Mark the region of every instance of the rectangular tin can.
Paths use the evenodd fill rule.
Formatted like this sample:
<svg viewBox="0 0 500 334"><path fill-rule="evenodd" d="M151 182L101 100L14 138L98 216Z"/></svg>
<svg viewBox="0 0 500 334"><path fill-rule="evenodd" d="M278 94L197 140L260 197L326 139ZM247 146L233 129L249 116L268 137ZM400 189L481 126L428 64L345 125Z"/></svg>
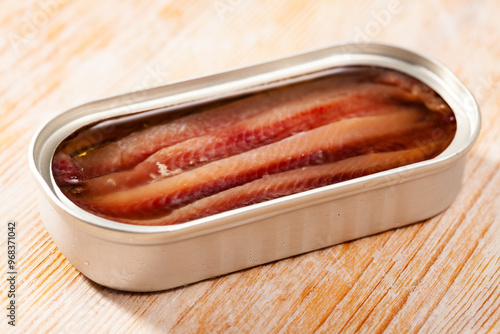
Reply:
<svg viewBox="0 0 500 334"><path fill-rule="evenodd" d="M30 167L41 190L40 211L43 223L61 252L79 271L92 280L107 287L128 291L155 291L168 289L352 240L427 219L446 209L453 201L460 189L466 155L476 140L480 129L480 116L478 106L470 92L449 70L437 62L423 56L397 47L370 43L337 45L212 75L100 100L75 107L55 117L40 128L31 142L29 154ZM101 120L167 106L188 105L230 97L274 87L341 67L354 65L375 66L396 70L414 77L431 87L450 105L456 116L457 132L450 146L436 158L410 165L226 212L186 223L168 226L139 226L123 224L98 217L79 208L62 195L52 179L51 161L57 145L70 134L81 127Z"/></svg>

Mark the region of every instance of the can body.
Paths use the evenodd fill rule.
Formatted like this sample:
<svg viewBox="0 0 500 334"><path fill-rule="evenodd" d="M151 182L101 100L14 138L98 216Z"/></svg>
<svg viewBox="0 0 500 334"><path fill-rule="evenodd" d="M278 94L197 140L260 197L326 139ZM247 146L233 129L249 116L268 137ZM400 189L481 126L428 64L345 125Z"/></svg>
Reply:
<svg viewBox="0 0 500 334"><path fill-rule="evenodd" d="M49 233L65 257L80 271L95 282L115 289L131 291L154 291L167 289L322 248L420 221L436 215L450 205L459 191L466 155L477 138L480 125L479 110L472 96L456 77L440 64L414 53L390 46L370 44L349 44L330 47L231 71L89 103L69 110L45 124L34 137L30 151L30 166L42 190L41 217ZM83 211L65 199L58 190L51 175L51 160L58 143L78 128L99 120L176 104L215 100L284 84L295 78L344 66L356 66L360 65L390 68L412 76L430 86L451 106L457 119L457 133L452 143L442 154L431 160L254 205L175 226L136 226L112 222Z"/></svg>

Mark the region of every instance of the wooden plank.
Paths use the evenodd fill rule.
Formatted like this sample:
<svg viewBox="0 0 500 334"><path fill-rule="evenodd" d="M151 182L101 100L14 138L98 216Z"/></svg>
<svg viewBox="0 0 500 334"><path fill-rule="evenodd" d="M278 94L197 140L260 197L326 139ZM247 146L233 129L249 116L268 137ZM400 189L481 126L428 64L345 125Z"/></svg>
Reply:
<svg viewBox="0 0 500 334"><path fill-rule="evenodd" d="M17 331L25 333L206 332L333 332L392 333L408 332L499 333L500 325L500 141L498 111L500 107L500 26L497 21L500 3L493 0L478 2L462 1L406 2L395 0L360 1L241 1L218 0L155 3L120 1L33 0L3 4L0 16L0 210L0 252L7 252L7 221L18 221ZM108 290L86 279L61 254L42 225L38 212L38 192L28 168L27 149L34 132L42 122L72 106L113 94L150 87L173 81L214 72L337 42L362 40L388 42L413 49L441 60L466 83L482 106L483 131L467 162L462 190L450 209L428 221L281 261L163 292L138 294ZM8 282L0 280L0 302L6 315ZM0 322L0 332L14 332L4 316ZM0 266L2 277L6 277L6 259L4 255Z"/></svg>

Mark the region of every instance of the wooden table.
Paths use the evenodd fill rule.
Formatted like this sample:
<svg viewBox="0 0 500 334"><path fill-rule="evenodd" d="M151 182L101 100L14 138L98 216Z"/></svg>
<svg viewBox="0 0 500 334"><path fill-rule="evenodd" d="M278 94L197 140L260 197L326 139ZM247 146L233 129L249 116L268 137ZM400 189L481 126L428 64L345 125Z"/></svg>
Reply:
<svg viewBox="0 0 500 334"><path fill-rule="evenodd" d="M2 271L0 332L53 333L256 332L420 332L484 333L500 331L500 119L498 111L500 107L500 1L410 1L395 0L361 1L266 1L232 0L168 1L163 4L134 1L98 1L38 0L3 3L0 15L0 199ZM28 145L36 129L49 118L73 106L110 95L149 87L227 69L334 43L353 40L388 42L412 49L437 59L447 65L474 93L482 108L483 128L478 142L468 157L462 190L453 205L446 211L428 221L266 265L164 292L139 294L113 291L93 283L77 271L61 254L46 231L39 217L37 188L28 168ZM18 265L16 329L7 324L8 289L6 260L8 223L11 219L17 222Z"/></svg>

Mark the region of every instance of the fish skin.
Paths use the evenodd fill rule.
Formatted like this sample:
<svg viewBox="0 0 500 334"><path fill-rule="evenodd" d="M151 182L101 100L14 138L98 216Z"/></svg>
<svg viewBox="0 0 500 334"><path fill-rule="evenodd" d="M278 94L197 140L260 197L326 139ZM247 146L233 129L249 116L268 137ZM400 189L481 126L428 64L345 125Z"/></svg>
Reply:
<svg viewBox="0 0 500 334"><path fill-rule="evenodd" d="M371 115L387 112L392 108L400 108L397 104L387 105L379 95L391 94L386 91L375 90L370 93L365 92L336 99L327 104L317 100L311 109L292 105L287 108L278 108L256 116L214 133L189 139L180 143L164 148L156 152L130 170L108 174L100 177L88 180L87 195L102 195L135 187L175 175L186 169L190 169L209 162L236 154L286 138L296 133L306 131L341 119Z"/></svg>
<svg viewBox="0 0 500 334"><path fill-rule="evenodd" d="M399 93L398 97L399 101L416 102L436 101L436 98L421 83L405 75L373 68L368 73L345 73L318 79L311 81L252 95L219 107L179 118L165 124L160 124L138 131L134 131L129 135L114 141L102 145L90 150L83 156L74 156L75 161L87 178L94 178L114 172L129 169L145 159L158 150L188 139L208 134L224 126L228 126L274 107L292 101L296 103L315 96L321 99L329 94L340 95L355 91L362 88L364 84L375 86L391 88ZM72 147L79 147L78 143L71 142L63 149L68 155L73 156L68 149ZM92 143L83 136L83 140L88 144ZM433 103L432 107L440 107L437 103Z"/></svg>
<svg viewBox="0 0 500 334"><path fill-rule="evenodd" d="M434 157L439 148L444 143L434 143L406 150L378 153L373 153L345 159L337 162L315 166L310 166L270 175L198 200L187 205L174 210L170 213L160 218L147 220L118 219L119 222L138 225L169 225L182 223L209 216L223 212L309 190L360 177L411 164Z"/></svg>
<svg viewBox="0 0 500 334"><path fill-rule="evenodd" d="M57 152L53 158L53 167L52 172L54 177L58 182L59 186L64 187L67 192L76 193L80 192L84 189L88 188L88 183L85 176L81 170L81 168L75 163L73 159L63 152Z"/></svg>
<svg viewBox="0 0 500 334"><path fill-rule="evenodd" d="M281 104L287 103L298 96L303 99L312 94L320 95L326 91L330 91L337 95L344 94L350 87L358 82L360 78L339 76L340 77L325 78L306 84L300 84L289 87L261 93L237 100L226 105L185 116L167 123L150 127L143 130L134 132L125 137L90 151L82 157L76 156L75 161L82 169L87 178L93 178L113 172L127 169L142 161L158 150L185 140L207 134L222 127L231 125L252 116L266 111Z"/></svg>
<svg viewBox="0 0 500 334"><path fill-rule="evenodd" d="M369 142L391 135L403 134L430 125L425 109L409 108L407 110L376 116L347 119L303 132L269 145L213 162L169 178L140 187L107 195L87 198L81 198L74 200L81 206L92 211L119 218L137 218L152 217L165 214L180 206L213 194L260 178L264 175L277 173L310 165L317 165L342 159L357 154L355 146L362 146Z"/></svg>

